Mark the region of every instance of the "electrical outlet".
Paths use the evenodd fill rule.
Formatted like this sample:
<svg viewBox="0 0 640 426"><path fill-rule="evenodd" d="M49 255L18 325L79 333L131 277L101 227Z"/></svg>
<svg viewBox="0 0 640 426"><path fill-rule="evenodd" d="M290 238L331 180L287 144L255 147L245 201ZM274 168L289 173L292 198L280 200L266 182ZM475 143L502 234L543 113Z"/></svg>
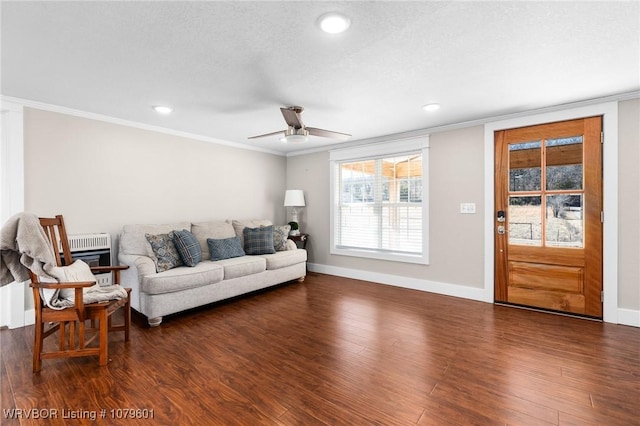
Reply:
<svg viewBox="0 0 640 426"><path fill-rule="evenodd" d="M463 214L475 214L476 212L476 204L474 203L460 203L460 213Z"/></svg>

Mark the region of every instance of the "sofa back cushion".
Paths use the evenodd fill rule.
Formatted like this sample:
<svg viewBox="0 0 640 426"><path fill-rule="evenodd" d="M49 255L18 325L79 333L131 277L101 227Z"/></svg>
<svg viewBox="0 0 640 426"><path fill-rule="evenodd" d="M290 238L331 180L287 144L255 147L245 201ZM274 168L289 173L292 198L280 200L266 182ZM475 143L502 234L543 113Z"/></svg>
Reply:
<svg viewBox="0 0 640 426"><path fill-rule="evenodd" d="M221 239L232 238L236 236L231 222L218 220L219 221L212 221L193 223L191 225L191 231L199 243L202 251L202 259L210 259L211 255L207 243L207 239Z"/></svg>
<svg viewBox="0 0 640 426"><path fill-rule="evenodd" d="M155 258L150 244L146 239L145 234L150 234L154 235L161 234L166 234L175 230L190 229L190 222L177 222L179 223L152 225L136 224L125 225L119 241L119 252L128 255L140 255Z"/></svg>

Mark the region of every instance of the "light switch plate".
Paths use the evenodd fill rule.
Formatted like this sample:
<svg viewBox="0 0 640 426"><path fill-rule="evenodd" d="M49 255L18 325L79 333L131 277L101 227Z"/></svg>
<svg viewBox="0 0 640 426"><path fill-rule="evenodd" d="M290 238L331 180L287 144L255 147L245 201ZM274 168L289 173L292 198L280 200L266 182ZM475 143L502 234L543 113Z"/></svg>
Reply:
<svg viewBox="0 0 640 426"><path fill-rule="evenodd" d="M476 212L476 204L474 203L460 203L460 213L463 214L475 214Z"/></svg>

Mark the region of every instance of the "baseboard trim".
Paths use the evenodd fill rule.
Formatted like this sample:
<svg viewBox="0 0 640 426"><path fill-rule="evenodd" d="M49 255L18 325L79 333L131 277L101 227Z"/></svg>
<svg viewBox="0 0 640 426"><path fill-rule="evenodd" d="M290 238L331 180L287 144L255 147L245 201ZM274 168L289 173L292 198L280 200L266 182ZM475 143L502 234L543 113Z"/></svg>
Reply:
<svg viewBox="0 0 640 426"><path fill-rule="evenodd" d="M356 279L405 288L418 290L467 299L492 303L494 300L486 300L484 289L456 284L452 284L420 279L401 276L347 268L312 263L308 263L308 271Z"/></svg>
<svg viewBox="0 0 640 426"><path fill-rule="evenodd" d="M628 309L618 308L618 324L636 327L640 327L640 310L634 310Z"/></svg>
<svg viewBox="0 0 640 426"><path fill-rule="evenodd" d="M35 309L30 309L25 311L24 316L24 321L25 321L24 325L27 326L35 324Z"/></svg>
<svg viewBox="0 0 640 426"><path fill-rule="evenodd" d="M493 299L487 300L485 289L455 284L445 283L380 273L313 263L308 263L308 270L314 272L367 281L399 287L424 291L439 294L484 302L493 303ZM640 327L640 311L635 310L618 308L617 324L636 327Z"/></svg>
<svg viewBox="0 0 640 426"><path fill-rule="evenodd" d="M312 263L308 263L308 271L362 280L404 288L419 290L439 294L484 302L493 303L493 300L486 300L484 289L477 288L466 286L405 277L395 275L378 273L372 272ZM635 310L618 308L618 324L640 328L640 310ZM24 312L25 326L33 325L35 322L35 309L29 309Z"/></svg>

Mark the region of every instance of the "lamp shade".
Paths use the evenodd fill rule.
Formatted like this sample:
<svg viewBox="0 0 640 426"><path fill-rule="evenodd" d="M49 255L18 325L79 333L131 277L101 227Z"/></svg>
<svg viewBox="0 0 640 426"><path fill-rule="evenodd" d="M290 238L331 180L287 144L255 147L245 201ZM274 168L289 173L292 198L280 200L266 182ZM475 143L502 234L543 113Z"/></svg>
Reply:
<svg viewBox="0 0 640 426"><path fill-rule="evenodd" d="M286 190L284 204L285 207L304 207L305 203L304 194L302 190Z"/></svg>

